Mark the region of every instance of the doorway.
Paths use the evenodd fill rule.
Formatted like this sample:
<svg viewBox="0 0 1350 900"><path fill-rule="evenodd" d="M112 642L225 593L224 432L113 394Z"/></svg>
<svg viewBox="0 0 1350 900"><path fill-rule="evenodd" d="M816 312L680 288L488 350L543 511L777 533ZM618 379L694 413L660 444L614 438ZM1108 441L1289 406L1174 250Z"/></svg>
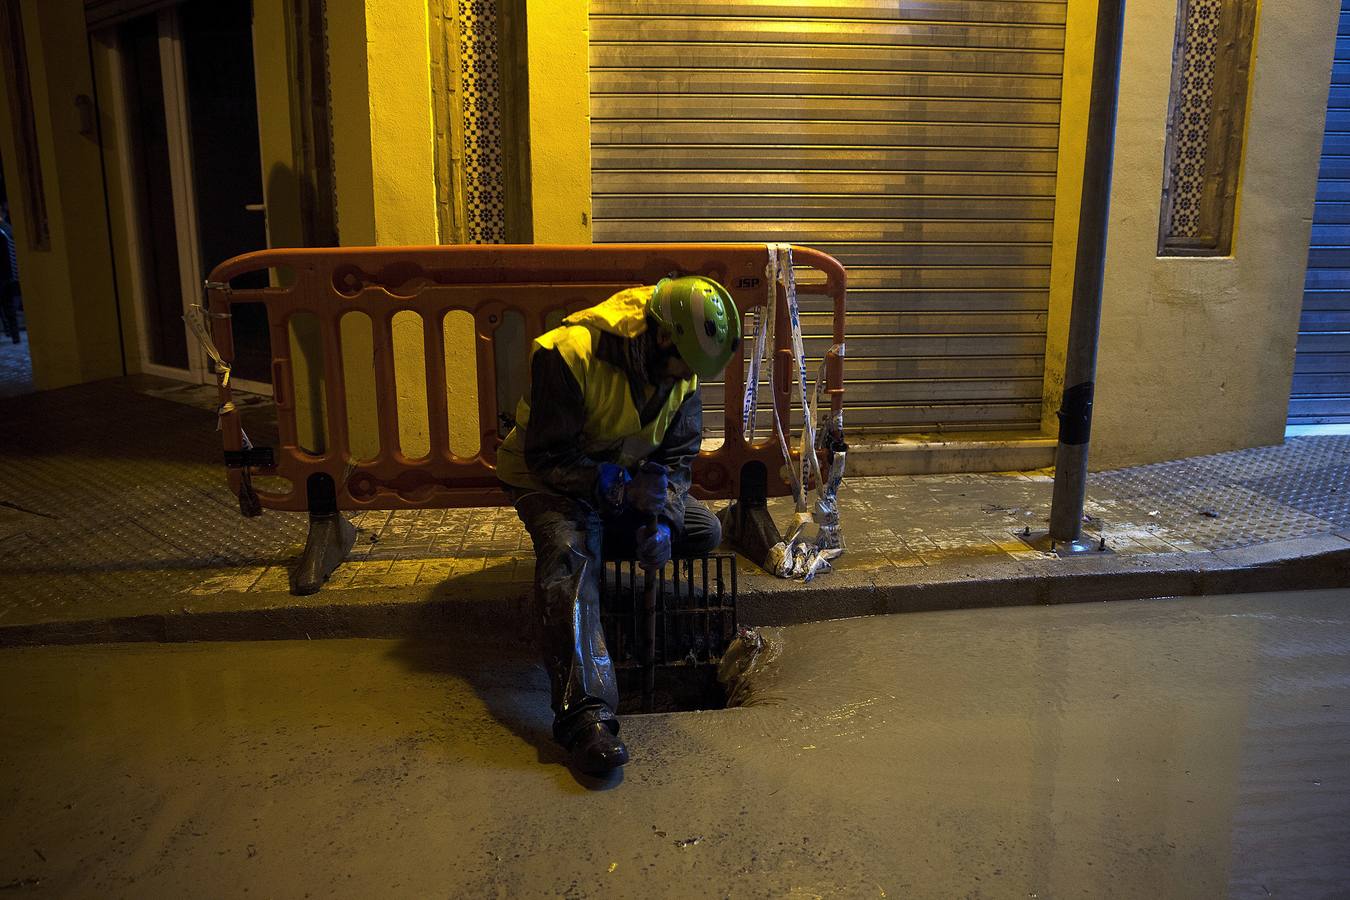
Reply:
<svg viewBox="0 0 1350 900"><path fill-rule="evenodd" d="M1341 33L1336 40L1314 214L1286 431L1287 435L1350 432L1350 37ZM1350 0L1341 0L1342 23L1350 12Z"/></svg>
<svg viewBox="0 0 1350 900"><path fill-rule="evenodd" d="M0 331L0 399L33 392L31 360L23 314L21 285L17 259L17 237L10 219L7 194L3 177L0 175L0 323L3 327Z"/></svg>
<svg viewBox="0 0 1350 900"><path fill-rule="evenodd" d="M215 265L233 256L267 246L252 47L251 0L220 0L172 7L133 19L118 26L117 51L123 76L116 119L129 163L124 175L133 210L134 281L139 319L141 366L145 372L198 383L214 383L214 367L183 321L201 301L203 280ZM235 349L232 383L244 390L270 394L271 358L269 327L262 304L237 304L231 320ZM265 275L258 273L257 280L239 279L235 287L265 287Z"/></svg>

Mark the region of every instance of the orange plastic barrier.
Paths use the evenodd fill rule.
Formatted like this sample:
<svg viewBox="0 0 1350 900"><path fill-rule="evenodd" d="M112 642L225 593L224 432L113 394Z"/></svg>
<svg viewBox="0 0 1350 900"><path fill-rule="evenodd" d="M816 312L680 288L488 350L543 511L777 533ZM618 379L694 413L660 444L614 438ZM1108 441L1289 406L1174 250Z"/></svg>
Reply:
<svg viewBox="0 0 1350 900"><path fill-rule="evenodd" d="M497 394L498 362L494 336L511 310L523 317L526 343L546 331L550 316L589 306L628 286L653 284L670 274L702 274L726 285L742 315L768 302L767 247L762 244L567 245L465 245L401 248L274 249L238 256L214 268L207 283L212 339L226 364L235 358L230 316L232 304L264 303L270 330L279 442L271 465L260 465L258 455L243 456L241 423L227 384L220 388L222 433L227 458L246 459L252 474L289 479L288 492L257 491L263 508L313 512L307 487L315 475L329 475L338 510L407 509L504 505L507 501L493 473L500 412ZM738 497L745 466L761 462L768 472L768 495L789 494L778 444L771 434L751 444L744 439L741 416L745 352L752 342L746 339L726 371L724 397L725 441L721 447L701 453L694 465L694 494L704 499ZM368 315L372 326L379 452L371 458L356 458L349 435L340 318L354 310ZM429 454L410 458L400 446L393 334L394 315L414 311L423 321ZM450 449L449 418L471 412L447 408L444 330L446 315L460 310L474 317L480 451L467 458ZM299 445L289 326L298 313L316 318L322 351L327 442L322 454L309 453ZM800 294L827 294L833 301L833 345L844 341L846 273L839 261L813 249L793 247ZM792 372L787 304L778 302L775 332L775 404L787 423ZM243 275L267 269L289 269L288 286L248 289L229 286ZM828 396L835 412L843 407L842 357L830 352L827 369ZM244 470L236 464L227 470L231 486L238 494Z"/></svg>

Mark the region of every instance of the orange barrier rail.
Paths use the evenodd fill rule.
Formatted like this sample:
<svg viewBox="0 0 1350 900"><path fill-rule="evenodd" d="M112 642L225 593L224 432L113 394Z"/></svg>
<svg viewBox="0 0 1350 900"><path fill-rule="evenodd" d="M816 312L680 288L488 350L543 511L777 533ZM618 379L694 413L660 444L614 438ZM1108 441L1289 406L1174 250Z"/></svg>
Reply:
<svg viewBox="0 0 1350 900"><path fill-rule="evenodd" d="M222 430L232 488L239 493L244 475L241 459L253 474L288 479L291 488L284 492L257 490L263 508L315 512L311 479L327 475L337 509L411 509L502 505L508 502L493 473L501 414L514 414L514 398L498 398L498 333L509 312L523 317L526 346L563 313L591 305L626 287L652 284L670 274L702 274L726 285L742 315L768 302L767 249L763 244L568 245L467 245L400 248L275 249L246 254L224 262L212 271L207 285L212 339L227 365L235 360L230 310L239 303L263 303L269 324L279 443L270 465L258 454L243 454L241 423L227 383L220 388ZM723 403L725 438L722 447L701 453L694 465L694 495L707 499L739 496L745 466L761 462L768 474L768 495L788 494L780 450L772 435L752 443L744 439L741 414L747 339L726 371ZM412 458L400 446L393 332L393 318L402 311L415 312L422 320L430 453ZM365 313L371 323L379 451L368 459L355 456L349 431L340 319L351 312ZM450 447L450 416L469 413L448 408L444 334L447 315L461 311L472 316L475 339L479 448L473 456L457 456ZM321 346L327 441L321 454L301 448L289 327L299 313L314 316ZM793 247L799 293L828 295L833 301L833 345L844 341L846 273L839 261L813 249ZM787 304L776 303L775 403L784 422L789 421L790 387L793 383ZM247 289L229 286L243 275L269 269L288 270L287 286ZM842 356L830 352L827 367L828 396L834 412L843 408Z"/></svg>

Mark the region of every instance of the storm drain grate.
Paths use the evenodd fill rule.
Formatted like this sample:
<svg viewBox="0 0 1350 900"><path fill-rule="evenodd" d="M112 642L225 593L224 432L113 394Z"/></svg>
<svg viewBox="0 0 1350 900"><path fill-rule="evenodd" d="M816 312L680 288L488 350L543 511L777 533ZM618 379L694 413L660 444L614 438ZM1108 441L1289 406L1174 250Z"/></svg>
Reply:
<svg viewBox="0 0 1350 900"><path fill-rule="evenodd" d="M726 697L717 679L717 666L737 632L736 607L737 581L736 557L730 553L675 560L663 568L655 582L655 651L650 704L643 704L648 626L645 611L644 572L633 560L606 560L601 578L601 617L607 646L616 671L620 692L620 712L659 711L724 708Z"/></svg>

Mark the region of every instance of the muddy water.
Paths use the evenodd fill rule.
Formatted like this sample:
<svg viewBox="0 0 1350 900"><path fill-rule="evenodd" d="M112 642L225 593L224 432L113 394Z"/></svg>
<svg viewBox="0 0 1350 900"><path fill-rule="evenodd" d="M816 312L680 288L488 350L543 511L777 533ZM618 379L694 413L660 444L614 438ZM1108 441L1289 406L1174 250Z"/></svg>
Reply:
<svg viewBox="0 0 1350 900"><path fill-rule="evenodd" d="M528 661L411 642L354 641L0 650L0 889L51 896L854 896L1121 897L1346 896L1350 870L1350 591L922 614L787 628L781 659L755 679L747 709L625 720L634 760L621 783L579 784L548 743L545 682Z"/></svg>

